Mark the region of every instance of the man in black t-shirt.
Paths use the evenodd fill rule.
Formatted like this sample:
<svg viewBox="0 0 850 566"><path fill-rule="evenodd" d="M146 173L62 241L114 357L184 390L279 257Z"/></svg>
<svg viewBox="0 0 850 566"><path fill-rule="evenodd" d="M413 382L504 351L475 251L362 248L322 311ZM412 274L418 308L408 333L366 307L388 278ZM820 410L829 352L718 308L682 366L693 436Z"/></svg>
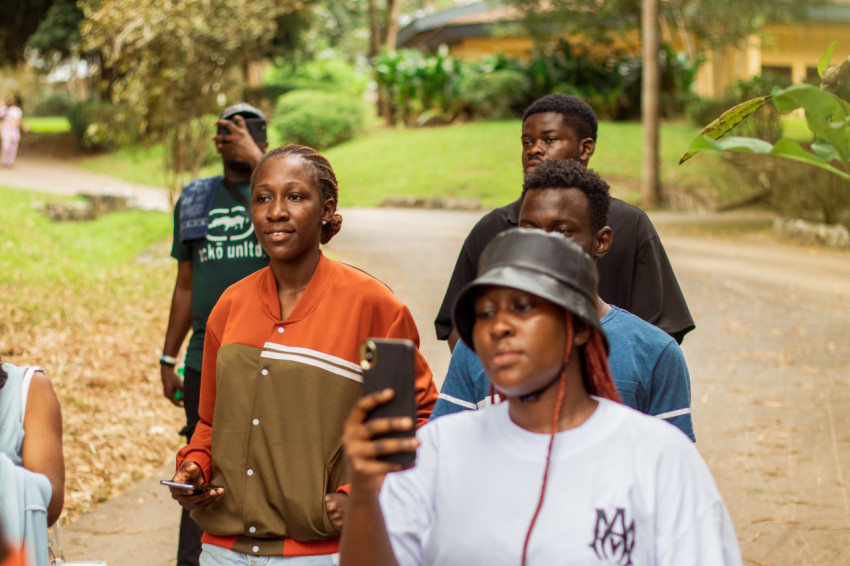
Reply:
<svg viewBox="0 0 850 566"><path fill-rule="evenodd" d="M643 211L612 197L608 221L614 235L608 255L598 261L600 297L606 302L627 310L667 332L679 343L695 326L665 251L653 226ZM589 105L570 95L554 94L542 97L529 106L523 118L522 135L522 163L524 176L545 159L574 159L586 166L596 147L597 119ZM486 214L471 231L464 243L435 323L437 339L447 339L452 350L458 336L451 323L451 310L456 297L467 283L477 277L478 261L481 251L499 232L518 226L520 199Z"/></svg>

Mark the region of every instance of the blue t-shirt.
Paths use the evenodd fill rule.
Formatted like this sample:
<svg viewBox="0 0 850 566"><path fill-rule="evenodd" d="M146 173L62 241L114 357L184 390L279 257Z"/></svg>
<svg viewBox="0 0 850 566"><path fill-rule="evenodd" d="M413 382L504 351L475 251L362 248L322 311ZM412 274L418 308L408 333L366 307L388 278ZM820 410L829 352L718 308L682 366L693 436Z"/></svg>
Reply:
<svg viewBox="0 0 850 566"><path fill-rule="evenodd" d="M683 431L691 440L695 440L690 408L690 377L683 355L677 343L668 334L625 310L612 306L610 311L600 321L610 344L609 362L611 373L624 404L642 412L670 422ZM460 339L453 352L447 374L430 418L465 410L476 410L490 403L490 384L479 359Z"/></svg>

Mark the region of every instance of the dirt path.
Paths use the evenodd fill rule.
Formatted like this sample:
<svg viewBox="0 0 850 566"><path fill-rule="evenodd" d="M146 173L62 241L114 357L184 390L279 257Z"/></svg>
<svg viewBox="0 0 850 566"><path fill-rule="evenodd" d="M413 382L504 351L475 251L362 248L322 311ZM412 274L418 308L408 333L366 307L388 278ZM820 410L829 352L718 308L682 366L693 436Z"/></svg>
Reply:
<svg viewBox="0 0 850 566"><path fill-rule="evenodd" d="M733 232L724 228L739 221L728 216L710 218L663 214L654 217L698 325L687 338L683 348L692 373L694 416L699 449L711 467L735 523L746 564L778 566L841 565L850 563L850 356L850 254L783 245L760 233L727 239L715 235ZM343 230L328 249L330 255L362 268L386 282L409 305L420 328L423 351L441 381L448 363L448 349L434 338L432 322L462 240L480 214L390 209L344 210ZM65 528L66 554L70 559L107 558L110 566L174 564L178 510L152 478L139 483L136 489L107 503ZM0 170L0 185L32 186L45 170L56 176L50 186L76 187L86 174L59 168L54 161L20 162L18 184ZM691 226L708 221L715 223L711 237Z"/></svg>

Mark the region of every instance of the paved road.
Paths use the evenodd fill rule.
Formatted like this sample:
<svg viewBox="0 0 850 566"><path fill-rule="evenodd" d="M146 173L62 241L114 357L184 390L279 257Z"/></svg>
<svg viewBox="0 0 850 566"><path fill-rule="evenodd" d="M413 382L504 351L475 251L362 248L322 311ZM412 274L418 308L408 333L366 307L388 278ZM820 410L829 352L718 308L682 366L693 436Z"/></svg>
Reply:
<svg viewBox="0 0 850 566"><path fill-rule="evenodd" d="M746 564L781 566L848 564L850 556L850 498L847 483L850 478L850 357L847 346L850 335L850 254L783 245L764 237L706 237L705 222L714 223L711 233L723 235L732 224L727 217L696 218L666 214L654 216L697 323L697 330L688 336L683 347L692 373L694 416L699 449L708 462L725 497L740 538ZM362 268L386 282L410 306L422 334L422 349L440 379L448 363L447 348L434 339L432 321L462 240L479 215L474 213L389 209L343 210L343 228L326 253ZM109 502L65 528L66 554L70 559L101 558L116 566L173 564L178 512L153 479L140 482L134 490ZM695 220L702 224L699 235L685 235ZM161 476L169 474L165 462Z"/></svg>
<svg viewBox="0 0 850 566"><path fill-rule="evenodd" d="M70 163L46 157L35 157L28 155L19 155L12 169L0 168L0 186L25 188L51 194L73 195L79 193L120 195L129 197L130 204L141 208L168 211L172 210L168 198L168 192L160 188L131 183L109 176L87 171Z"/></svg>

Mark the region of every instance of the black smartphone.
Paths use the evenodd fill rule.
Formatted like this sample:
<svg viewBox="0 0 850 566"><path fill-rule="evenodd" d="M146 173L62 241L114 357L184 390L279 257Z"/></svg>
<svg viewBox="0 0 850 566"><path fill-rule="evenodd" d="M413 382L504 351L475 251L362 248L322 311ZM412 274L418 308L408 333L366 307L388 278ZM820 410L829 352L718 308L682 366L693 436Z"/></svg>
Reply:
<svg viewBox="0 0 850 566"><path fill-rule="evenodd" d="M367 416L367 420L376 418L408 416L416 422L414 345L411 341L402 339L389 339L369 338L361 346L361 366L363 370L363 396L387 388L392 388L396 393L391 401L377 407ZM381 457L382 460L401 464L406 467L411 467L415 462L415 452L402 452ZM406 438L415 436L415 427L408 431L390 433L380 436L386 438Z"/></svg>
<svg viewBox="0 0 850 566"><path fill-rule="evenodd" d="M267 142L267 135L266 122L259 118L244 118L246 126L251 136L256 143ZM232 132L224 125L219 125L217 131L218 135L228 135Z"/></svg>
<svg viewBox="0 0 850 566"><path fill-rule="evenodd" d="M192 494L198 494L202 493L207 490L217 488L221 486L207 484L205 485L197 485L181 483L168 480L162 480L159 482L163 485L170 487L192 490Z"/></svg>

